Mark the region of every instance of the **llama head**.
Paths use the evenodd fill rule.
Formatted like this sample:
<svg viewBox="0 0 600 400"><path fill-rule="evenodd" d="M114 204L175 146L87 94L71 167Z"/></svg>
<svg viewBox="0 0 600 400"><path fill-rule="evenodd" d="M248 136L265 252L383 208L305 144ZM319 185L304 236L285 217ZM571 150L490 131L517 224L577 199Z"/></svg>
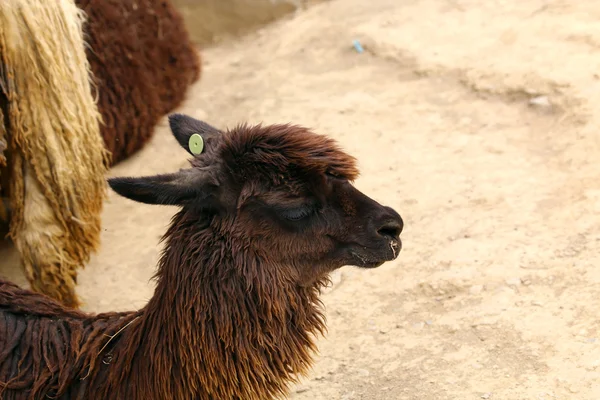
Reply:
<svg viewBox="0 0 600 400"><path fill-rule="evenodd" d="M169 116L170 127L177 141L192 155L191 167L174 173L143 177L111 178L108 184L121 196L143 203L181 206L190 219L209 220L210 226L240 243L247 249L277 265L292 265L298 273L299 284L308 283L344 265L372 268L396 258L401 248L400 235L404 223L397 212L376 202L355 188L351 183L358 175L355 159L342 151L332 139L316 134L305 128L293 125L248 126L240 125L228 131L221 131L203 122L181 114ZM191 150L190 145L192 135L204 145Z"/></svg>

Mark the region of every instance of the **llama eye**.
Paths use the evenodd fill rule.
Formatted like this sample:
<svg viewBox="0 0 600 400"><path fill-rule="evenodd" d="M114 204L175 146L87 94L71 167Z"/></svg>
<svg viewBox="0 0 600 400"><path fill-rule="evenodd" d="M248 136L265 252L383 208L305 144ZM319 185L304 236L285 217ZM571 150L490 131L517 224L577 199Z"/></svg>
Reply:
<svg viewBox="0 0 600 400"><path fill-rule="evenodd" d="M281 210L280 213L284 218L293 221L297 221L302 219L305 218L311 214L311 209L307 207L302 207L298 208Z"/></svg>
<svg viewBox="0 0 600 400"><path fill-rule="evenodd" d="M324 174L330 178L331 178L334 180L339 180L346 181L347 179L333 172L328 171Z"/></svg>

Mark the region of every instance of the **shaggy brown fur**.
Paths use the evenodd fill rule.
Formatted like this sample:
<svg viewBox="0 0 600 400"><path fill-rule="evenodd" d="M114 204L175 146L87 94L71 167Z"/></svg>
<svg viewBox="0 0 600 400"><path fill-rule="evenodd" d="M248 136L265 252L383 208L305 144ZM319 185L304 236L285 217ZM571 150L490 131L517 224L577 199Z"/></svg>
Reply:
<svg viewBox="0 0 600 400"><path fill-rule="evenodd" d="M0 9L0 90L4 98L3 117L8 141L11 215L10 234L21 256L27 276L33 288L69 305L78 306L78 300L75 291L77 269L84 266L93 251L99 246L100 218L106 187L104 179L107 156L99 132L99 114L92 95L89 65L86 58L82 33L83 15L72 1L23 0L2 2Z"/></svg>
<svg viewBox="0 0 600 400"><path fill-rule="evenodd" d="M192 45L182 18L169 0L76 0L77 5L89 15L88 22L84 27L88 46L87 53L98 89L98 106L103 118L101 131L106 147L112 154L112 164L116 164L136 152L150 139L156 124L161 117L175 108L183 101L187 88L200 77L200 61L198 52Z"/></svg>
<svg viewBox="0 0 600 400"><path fill-rule="evenodd" d="M5 400L33 398L158 400L163 399L268 400L287 394L289 384L308 371L315 348L314 336L325 331L324 315L318 296L331 271L346 264L372 268L396 258L400 249L399 237L403 224L399 214L362 194L349 183L358 173L354 159L340 150L333 141L295 125L241 126L224 133L191 118L179 115L169 118L177 140L185 147L191 134L201 133L207 149L192 160L192 167L175 173L139 178L114 178L109 181L112 188L121 195L140 202L180 207L164 237L166 244L156 273L157 287L147 306L138 312L93 316L71 311L46 298L0 280L0 380Z"/></svg>

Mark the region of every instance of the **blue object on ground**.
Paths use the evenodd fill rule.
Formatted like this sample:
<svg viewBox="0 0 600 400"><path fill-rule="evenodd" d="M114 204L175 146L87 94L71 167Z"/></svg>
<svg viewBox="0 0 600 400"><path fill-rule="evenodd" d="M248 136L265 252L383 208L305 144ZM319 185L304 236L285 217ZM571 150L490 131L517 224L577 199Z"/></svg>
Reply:
<svg viewBox="0 0 600 400"><path fill-rule="evenodd" d="M362 53L364 50L359 41L354 39L353 44L354 47L358 53Z"/></svg>

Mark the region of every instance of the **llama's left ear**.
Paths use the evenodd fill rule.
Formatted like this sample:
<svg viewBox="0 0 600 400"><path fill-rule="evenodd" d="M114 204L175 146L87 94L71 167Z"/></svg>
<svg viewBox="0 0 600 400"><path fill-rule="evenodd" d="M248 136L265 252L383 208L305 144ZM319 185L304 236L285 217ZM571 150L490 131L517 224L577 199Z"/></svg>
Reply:
<svg viewBox="0 0 600 400"><path fill-rule="evenodd" d="M193 202L203 208L213 208L216 204L216 185L211 183L208 173L192 169L183 169L175 173L141 177L121 177L108 179L108 183L115 192L122 196L135 201L147 204L162 205L182 205Z"/></svg>
<svg viewBox="0 0 600 400"><path fill-rule="evenodd" d="M171 130L176 139L183 148L191 154L195 156L201 154L204 149L204 146L209 143L211 139L221 134L221 131L204 122L182 114L173 114L168 117ZM196 135L199 135L199 139Z"/></svg>

